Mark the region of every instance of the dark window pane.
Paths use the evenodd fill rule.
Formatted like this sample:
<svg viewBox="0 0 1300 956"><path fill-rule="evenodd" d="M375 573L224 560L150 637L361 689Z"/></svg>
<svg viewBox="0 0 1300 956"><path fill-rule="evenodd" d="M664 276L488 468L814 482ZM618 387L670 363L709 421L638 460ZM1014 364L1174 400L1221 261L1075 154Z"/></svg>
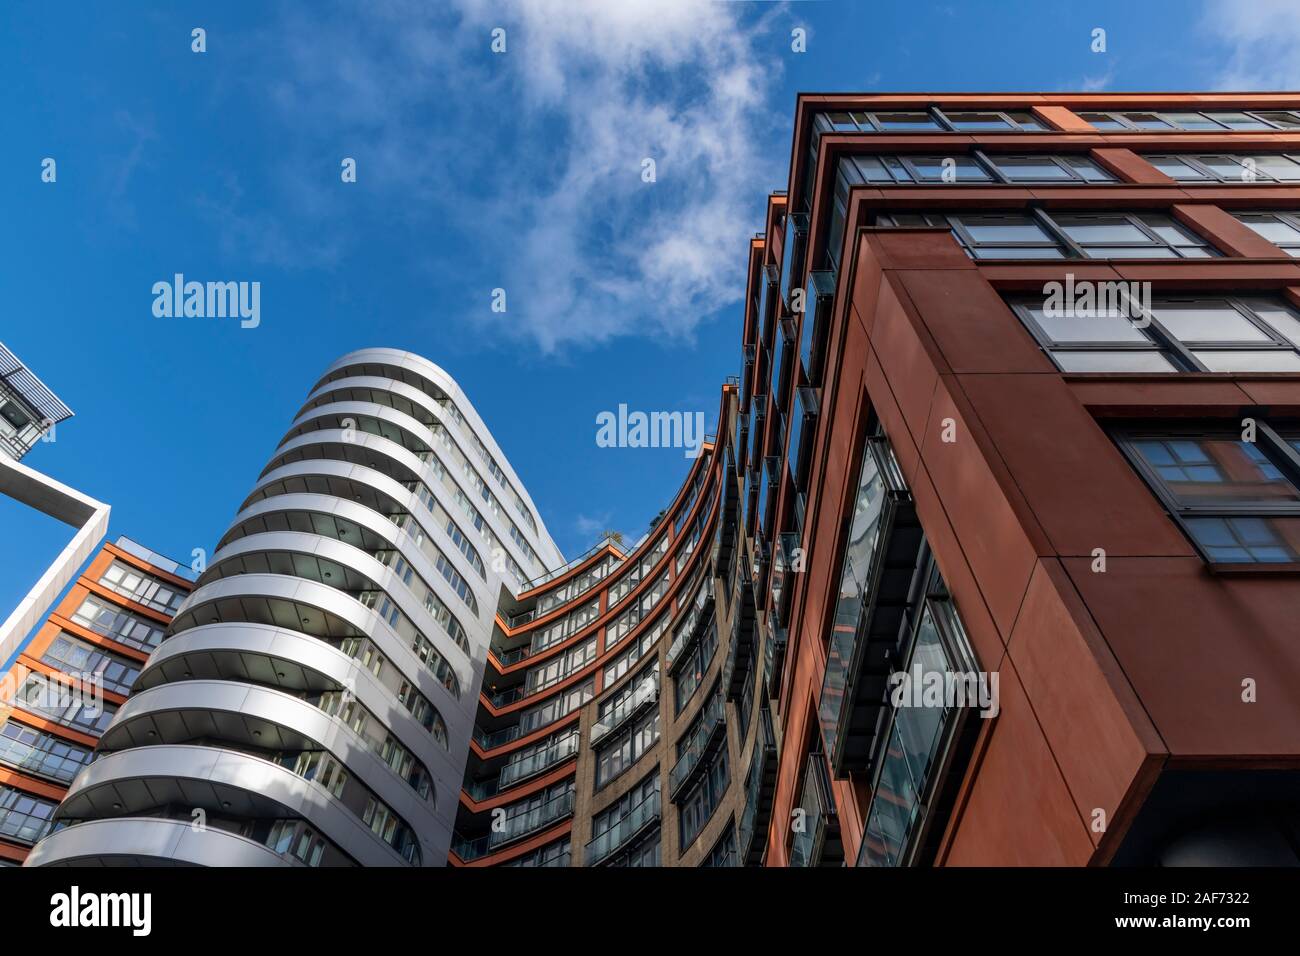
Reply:
<svg viewBox="0 0 1300 956"><path fill-rule="evenodd" d="M1300 518L1257 517L1251 516L1225 516L1221 517L1187 518L1186 523L1189 531L1211 561L1228 563L1293 563L1300 560Z"/></svg>
<svg viewBox="0 0 1300 956"><path fill-rule="evenodd" d="M1267 459L1255 444L1226 436L1225 437L1147 438L1134 440L1132 447L1175 498L1182 507L1248 504L1273 505L1300 501L1300 494Z"/></svg>

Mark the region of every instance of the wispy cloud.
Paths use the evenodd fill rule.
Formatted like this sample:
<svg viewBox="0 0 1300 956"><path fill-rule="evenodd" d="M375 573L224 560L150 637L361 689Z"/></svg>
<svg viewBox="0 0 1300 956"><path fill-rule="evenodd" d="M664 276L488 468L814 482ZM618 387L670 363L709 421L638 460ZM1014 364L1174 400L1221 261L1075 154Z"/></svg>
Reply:
<svg viewBox="0 0 1300 956"><path fill-rule="evenodd" d="M760 221L763 194L780 179L784 157L763 148L782 120L766 103L776 58L761 52L779 7L756 21L741 21L741 5L662 0L626 3L603 0L521 0L508 4L455 0L434 7L408 0L339 3L299 23L290 11L265 42L275 48L273 76L255 76L285 132L285 166L301 169L326 150L357 157L371 200L386 203L393 220L416 229L456 230L477 257L482 308L460 317L551 351L632 335L689 337L703 317L739 298L734 259ZM318 228L322 214L307 195L282 200L290 208L276 211L276 229ZM263 242L238 205L220 204L232 242ZM489 288L507 291L507 313L490 312ZM492 30L505 29L506 53L491 53ZM654 162L654 182L645 181L646 159Z"/></svg>
<svg viewBox="0 0 1300 956"><path fill-rule="evenodd" d="M1115 66L1111 63L1103 73L1085 76L1075 89L1084 92L1099 92L1108 88L1113 83L1115 72Z"/></svg>
<svg viewBox="0 0 1300 956"><path fill-rule="evenodd" d="M578 514L574 521L574 529L577 534L585 538L590 538L609 529L612 513L607 511L596 515Z"/></svg>
<svg viewBox="0 0 1300 956"><path fill-rule="evenodd" d="M1213 84L1216 88L1259 91L1272 90L1294 90L1300 87L1300 5L1293 0L1252 0L1248 4L1229 0L1208 0L1202 18L1202 27L1209 34L1219 39L1227 48L1227 54Z"/></svg>

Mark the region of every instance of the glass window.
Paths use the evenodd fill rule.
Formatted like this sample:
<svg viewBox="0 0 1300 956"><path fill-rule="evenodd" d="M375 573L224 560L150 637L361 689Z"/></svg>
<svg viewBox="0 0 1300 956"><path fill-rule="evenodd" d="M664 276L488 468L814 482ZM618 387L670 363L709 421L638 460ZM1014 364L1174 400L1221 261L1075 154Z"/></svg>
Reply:
<svg viewBox="0 0 1300 956"><path fill-rule="evenodd" d="M996 157L995 161L1000 172L1011 182L1020 182L1069 181L1074 178L1069 170L1053 161L1050 157Z"/></svg>
<svg viewBox="0 0 1300 956"><path fill-rule="evenodd" d="M1237 213L1236 218L1244 224L1266 239L1282 248L1286 253L1294 257L1300 257L1300 219L1292 214L1280 213Z"/></svg>
<svg viewBox="0 0 1300 956"><path fill-rule="evenodd" d="M1187 343L1216 341L1221 342L1262 342L1268 340L1268 336L1228 302L1178 302L1154 304L1150 312L1167 329L1180 340Z"/></svg>
<svg viewBox="0 0 1300 956"><path fill-rule="evenodd" d="M1290 306L1274 299L1203 299L1170 297L1144 304L1134 298L1125 303L1112 296L1107 305L1067 310L1045 300L1024 300L1012 304L1043 347L1047 349L1065 372L1101 371L1285 371L1300 370L1300 354L1295 345L1300 336L1300 318Z"/></svg>
<svg viewBox="0 0 1300 956"><path fill-rule="evenodd" d="M1000 113L992 112L960 112L945 114L950 124L957 130L987 131L994 130L1008 130L1014 128L1010 121Z"/></svg>
<svg viewBox="0 0 1300 956"><path fill-rule="evenodd" d="M1064 372L1175 372L1179 370L1165 355L1158 351L1126 351L1079 350L1054 352L1053 356Z"/></svg>
<svg viewBox="0 0 1300 956"><path fill-rule="evenodd" d="M1201 181L1212 179L1227 183L1280 182L1300 182L1300 163L1285 154L1181 154L1177 155L1149 155L1145 158L1164 173L1179 181Z"/></svg>
<svg viewBox="0 0 1300 956"><path fill-rule="evenodd" d="M1260 429L1253 442L1244 440L1239 432L1183 429L1164 433L1147 431L1120 433L1121 444L1175 517L1209 561L1225 563L1293 563L1300 560L1300 489L1285 448L1288 439L1277 439L1269 429Z"/></svg>
<svg viewBox="0 0 1300 956"><path fill-rule="evenodd" d="M1030 111L1013 111L1006 114L1009 119L1025 131L1045 131L1050 129Z"/></svg>
<svg viewBox="0 0 1300 956"><path fill-rule="evenodd" d="M986 182L992 181L992 176L971 156L916 156L906 158L915 172L915 178L922 182L967 182L971 181Z"/></svg>
<svg viewBox="0 0 1300 956"><path fill-rule="evenodd" d="M1129 128L1125 123L1107 113L1097 112L1082 112L1077 114L1084 120L1099 130L1120 130Z"/></svg>
<svg viewBox="0 0 1300 956"><path fill-rule="evenodd" d="M895 112L891 113L873 113L877 126L882 130L888 131L893 130L905 131L914 130L937 130L942 129L929 113L919 112Z"/></svg>
<svg viewBox="0 0 1300 956"><path fill-rule="evenodd" d="M1257 112L1255 115L1273 125L1285 128L1295 128L1300 127L1300 115L1294 112L1280 111L1268 111L1264 112Z"/></svg>
<svg viewBox="0 0 1300 956"><path fill-rule="evenodd" d="M1160 171L1171 178L1180 181L1198 181L1210 178L1208 173L1180 159L1170 156L1151 156L1146 158Z"/></svg>

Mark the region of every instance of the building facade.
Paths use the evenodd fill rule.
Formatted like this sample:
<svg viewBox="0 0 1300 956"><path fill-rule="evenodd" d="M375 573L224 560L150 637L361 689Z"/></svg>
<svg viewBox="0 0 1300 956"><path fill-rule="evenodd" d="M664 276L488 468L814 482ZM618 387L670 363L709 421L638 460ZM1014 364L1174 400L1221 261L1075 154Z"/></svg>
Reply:
<svg viewBox="0 0 1300 956"><path fill-rule="evenodd" d="M126 700L131 687L192 584L187 570L123 537L99 550L0 680L0 862L14 866L26 859L31 847L53 827L55 811L77 774L89 763L101 735Z"/></svg>
<svg viewBox="0 0 1300 956"><path fill-rule="evenodd" d="M515 477L454 383L423 360L380 349L343 358L317 386L137 684L139 723L119 717L58 815L72 824L41 845L126 812L77 791L164 771L185 748L263 768L278 759L246 735L271 731L313 853L306 862L540 866L765 866L1094 865L1300 862L1300 700L1287 682L1300 667L1295 637L1300 591L1300 97L1269 94L878 94L799 97L787 189L768 198L764 233L749 243L739 376L722 385L717 428L672 501L635 545L610 540L564 565ZM246 787L236 818L284 821L288 800L243 769L217 792L256 778L263 807ZM204 721L154 719L177 687ZM351 719L396 737L404 752L349 737ZM367 788L355 808L330 790L334 770ZM325 701L351 687L362 707L346 712ZM375 836L410 832L410 842L375 846ZM436 713L422 737L406 717Z"/></svg>
<svg viewBox="0 0 1300 956"><path fill-rule="evenodd" d="M1300 267L1300 98L1268 95L960 95L801 96L787 190L770 197L765 232L750 244L740 378L724 387L717 437L653 530L629 552L609 544L520 594L499 616L451 861L471 865L1067 865L1296 862L1300 703L1284 681L1300 662L1291 642L1300 593Z"/></svg>
<svg viewBox="0 0 1300 956"><path fill-rule="evenodd" d="M1062 865L1296 862L1300 699L1286 687L1300 660L1295 641L1300 565L1300 270L1295 262L1300 191L1300 98L1282 95L1040 95L801 96L787 192L770 200L765 240L753 243L738 433L749 429L748 494L760 503L745 528L766 633L785 649L773 692L781 750L767 864ZM998 681L990 707L953 693L952 674ZM947 679L924 704L914 690L931 674ZM817 819L811 838L792 824Z"/></svg>
<svg viewBox="0 0 1300 956"><path fill-rule="evenodd" d="M372 348L339 358L315 385L169 626L167 639L139 675L132 695L100 742L96 760L76 781L57 813L62 828L33 854L32 865L123 858L149 863L160 859L212 865L445 865L490 635L503 583L531 578L561 563L559 554L509 465L458 386L438 367L409 353Z"/></svg>

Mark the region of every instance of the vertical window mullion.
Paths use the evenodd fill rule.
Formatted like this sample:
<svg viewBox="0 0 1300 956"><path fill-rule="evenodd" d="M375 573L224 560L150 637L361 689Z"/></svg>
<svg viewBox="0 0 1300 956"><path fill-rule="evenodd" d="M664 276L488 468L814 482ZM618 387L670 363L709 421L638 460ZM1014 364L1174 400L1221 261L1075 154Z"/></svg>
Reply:
<svg viewBox="0 0 1300 956"><path fill-rule="evenodd" d="M1165 328L1156 318L1154 314L1148 314L1148 325L1142 331L1167 350L1174 353L1178 359L1186 364L1189 370L1202 372L1210 370L1198 360L1189 348Z"/></svg>
<svg viewBox="0 0 1300 956"><path fill-rule="evenodd" d="M1256 433L1266 447L1266 456L1279 466L1293 484L1300 486L1300 452L1277 432L1268 421L1256 419Z"/></svg>
<svg viewBox="0 0 1300 956"><path fill-rule="evenodd" d="M1051 237L1071 253L1073 258L1088 259L1086 251L1060 228L1045 210L1035 207L1030 210L1031 217L1037 221Z"/></svg>
<svg viewBox="0 0 1300 956"><path fill-rule="evenodd" d="M952 132L956 131L955 127L948 120L941 109L936 106L930 106L927 111L939 124L942 130Z"/></svg>
<svg viewBox="0 0 1300 956"><path fill-rule="evenodd" d="M1004 184L1010 183L1010 181L1000 169L998 166L983 150L975 149L971 154L977 164L983 168L992 178L996 182Z"/></svg>

